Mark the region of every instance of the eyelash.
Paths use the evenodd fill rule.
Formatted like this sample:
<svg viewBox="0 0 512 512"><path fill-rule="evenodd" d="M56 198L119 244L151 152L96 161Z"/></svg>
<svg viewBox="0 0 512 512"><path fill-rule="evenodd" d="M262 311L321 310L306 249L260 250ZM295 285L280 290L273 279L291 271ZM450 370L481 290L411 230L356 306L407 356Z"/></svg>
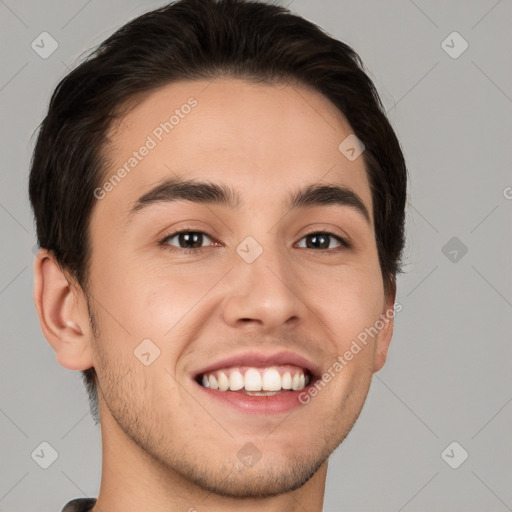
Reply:
<svg viewBox="0 0 512 512"><path fill-rule="evenodd" d="M190 234L192 233L205 235L213 241L214 241L213 237L204 232L190 229L185 229L173 233L164 237L164 238L157 243L165 249L163 250L168 250L172 252L179 252L185 254L196 254L207 247L191 248L183 248L170 245L166 243L167 240L181 234ZM317 252L321 252L327 255L334 255L340 251L344 250L351 249L351 245L346 240L335 234L327 231L313 231L313 232L305 234L299 241L304 239L313 235L326 235L333 238L339 242L341 246L330 249L316 249L309 248L309 249Z"/></svg>

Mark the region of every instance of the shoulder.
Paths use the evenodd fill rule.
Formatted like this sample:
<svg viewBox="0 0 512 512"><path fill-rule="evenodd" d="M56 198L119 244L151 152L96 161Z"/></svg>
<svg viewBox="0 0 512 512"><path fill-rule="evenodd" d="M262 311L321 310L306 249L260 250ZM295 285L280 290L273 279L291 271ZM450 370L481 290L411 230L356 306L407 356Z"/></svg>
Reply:
<svg viewBox="0 0 512 512"><path fill-rule="evenodd" d="M64 507L61 512L86 512L90 511L95 504L97 499L91 498L78 498L80 499L75 499L67 503Z"/></svg>

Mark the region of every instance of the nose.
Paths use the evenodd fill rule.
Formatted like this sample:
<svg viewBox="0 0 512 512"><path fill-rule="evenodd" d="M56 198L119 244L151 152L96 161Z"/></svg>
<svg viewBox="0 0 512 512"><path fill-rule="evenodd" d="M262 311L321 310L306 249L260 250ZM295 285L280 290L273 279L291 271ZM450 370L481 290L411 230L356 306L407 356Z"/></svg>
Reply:
<svg viewBox="0 0 512 512"><path fill-rule="evenodd" d="M255 261L249 263L236 256L235 267L230 273L230 283L227 294L223 302L223 316L226 323L233 327L255 326L269 333L298 323L306 315L307 309L300 297L300 291L298 287L300 281L285 260L285 254L272 256L268 247Z"/></svg>

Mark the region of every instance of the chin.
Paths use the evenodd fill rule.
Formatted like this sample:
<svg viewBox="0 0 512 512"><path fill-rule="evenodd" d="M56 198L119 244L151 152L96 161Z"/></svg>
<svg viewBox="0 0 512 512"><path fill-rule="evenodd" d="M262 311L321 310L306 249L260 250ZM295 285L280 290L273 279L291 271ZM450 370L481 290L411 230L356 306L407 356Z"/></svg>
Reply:
<svg viewBox="0 0 512 512"><path fill-rule="evenodd" d="M203 489L217 495L239 499L268 498L291 492L303 486L307 481L311 479L328 457L316 461L299 459L290 460L285 463L271 460L263 463L263 458L250 468L239 463L230 468L214 469L209 468L199 475L192 470L185 477Z"/></svg>

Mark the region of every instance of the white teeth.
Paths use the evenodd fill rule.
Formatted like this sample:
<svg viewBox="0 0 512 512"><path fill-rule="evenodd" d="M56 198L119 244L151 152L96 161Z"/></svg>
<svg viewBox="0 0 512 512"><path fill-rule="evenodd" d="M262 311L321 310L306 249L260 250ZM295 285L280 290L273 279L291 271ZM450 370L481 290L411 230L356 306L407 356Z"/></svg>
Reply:
<svg viewBox="0 0 512 512"><path fill-rule="evenodd" d="M228 390L229 388L229 380L227 376L226 376L224 372L220 371L218 374L218 380L219 390L224 391Z"/></svg>
<svg viewBox="0 0 512 512"><path fill-rule="evenodd" d="M290 390L292 387L292 378L290 372L285 372L282 378L282 388L286 390Z"/></svg>
<svg viewBox="0 0 512 512"><path fill-rule="evenodd" d="M215 371L211 373L207 373L202 376L201 382L204 387L222 391L244 391L250 394L275 394L284 390L293 390L295 391L304 389L310 383L310 376L299 369L295 373L292 371L286 371L281 375L279 367L272 367L264 369L254 367L241 370L238 368L233 368ZM245 375L241 372L245 371Z"/></svg>
<svg viewBox="0 0 512 512"><path fill-rule="evenodd" d="M258 370L250 368L246 371L244 379L245 381L245 391L261 391L262 387L262 381L261 376Z"/></svg>
<svg viewBox="0 0 512 512"><path fill-rule="evenodd" d="M230 390L235 391L237 391L243 388L244 388L244 378L241 373L237 370L231 372L229 379L229 386Z"/></svg>
<svg viewBox="0 0 512 512"><path fill-rule="evenodd" d="M265 371L263 375L262 385L262 389L268 391L279 391L281 388L281 377L278 371L274 368L270 368Z"/></svg>
<svg viewBox="0 0 512 512"><path fill-rule="evenodd" d="M209 384L211 389L217 389L219 388L217 380L214 375L210 375L209 378Z"/></svg>

